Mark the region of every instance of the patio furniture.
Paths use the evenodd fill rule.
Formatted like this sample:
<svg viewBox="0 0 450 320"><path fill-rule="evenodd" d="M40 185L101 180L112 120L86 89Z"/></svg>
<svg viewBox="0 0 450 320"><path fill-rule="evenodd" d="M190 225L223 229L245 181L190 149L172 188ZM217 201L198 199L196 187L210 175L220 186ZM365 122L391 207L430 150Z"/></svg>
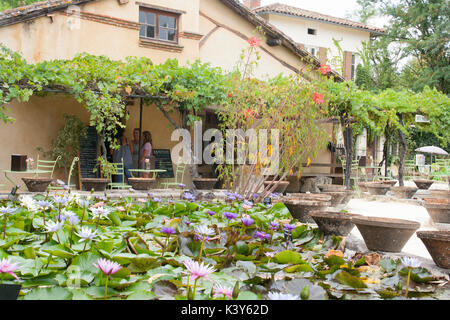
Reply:
<svg viewBox="0 0 450 320"><path fill-rule="evenodd" d="M40 172L36 173L37 176L39 173L50 173L50 178L53 178L53 175L56 164L61 158L61 156L59 156L55 159L57 160L45 160L39 159L39 155L38 154L37 161L37 165L36 169Z"/></svg>
<svg viewBox="0 0 450 320"><path fill-rule="evenodd" d="M123 158L120 163L111 163L114 168L114 173L111 174L111 181L108 185L110 189L127 189L131 188L131 185L129 185L124 182L125 180L125 172L123 162ZM112 182L112 178L113 176L117 176L122 177L122 182Z"/></svg>
<svg viewBox="0 0 450 320"><path fill-rule="evenodd" d="M182 183L185 171L187 165L185 164L178 164L175 171L174 177L174 181L170 182L163 182L162 185L165 186L165 189L168 189L170 185L171 186L177 186L177 185Z"/></svg>
<svg viewBox="0 0 450 320"><path fill-rule="evenodd" d="M129 171L131 174L133 178L137 178L139 176L134 176L134 173L152 173L154 174L153 178L157 178L157 174L160 173L167 172L167 170L161 169L129 169Z"/></svg>
<svg viewBox="0 0 450 320"><path fill-rule="evenodd" d="M353 160L352 159L350 181L352 178L355 182L356 187L359 181L359 168L360 170L359 163L359 159L355 159L357 160ZM345 178L346 162L345 158L339 158L341 163L342 163L342 168L343 184L345 184ZM354 175L351 174L354 173Z"/></svg>
<svg viewBox="0 0 450 320"><path fill-rule="evenodd" d="M75 185L71 185L71 179L73 171L74 168L77 161L79 161L79 158L75 156L71 164L68 177L67 185L69 188L70 189L71 187L75 187ZM49 186L48 189L51 190L62 190L66 188L63 186Z"/></svg>
<svg viewBox="0 0 450 320"><path fill-rule="evenodd" d="M404 163L404 178L407 180L411 180L417 177L418 176L417 167L415 160L405 160Z"/></svg>

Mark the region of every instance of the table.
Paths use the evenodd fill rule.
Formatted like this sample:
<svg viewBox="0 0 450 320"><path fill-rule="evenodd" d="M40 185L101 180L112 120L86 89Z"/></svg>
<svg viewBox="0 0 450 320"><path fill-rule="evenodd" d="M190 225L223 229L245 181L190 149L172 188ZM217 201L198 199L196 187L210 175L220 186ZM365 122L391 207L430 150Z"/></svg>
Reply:
<svg viewBox="0 0 450 320"><path fill-rule="evenodd" d="M133 177L134 178L133 172L140 173L153 173L155 174L155 178L157 177L157 173L167 172L166 171L168 170L160 169L129 169L129 171Z"/></svg>
<svg viewBox="0 0 450 320"><path fill-rule="evenodd" d="M35 169L33 170L21 171L3 170L5 177L8 181L12 183L13 186L17 185L16 184L9 176L8 178L8 174L13 174L11 173L18 174L24 174L33 175L37 176L39 174L46 173L50 173L53 171Z"/></svg>
<svg viewBox="0 0 450 320"><path fill-rule="evenodd" d="M378 175L379 170L380 172L382 168L383 167L378 166L370 165L368 166L361 166L358 168L364 169L373 169L372 174L372 180L373 180L379 176L381 176L381 171ZM368 173L367 170L365 170L365 175L367 176Z"/></svg>

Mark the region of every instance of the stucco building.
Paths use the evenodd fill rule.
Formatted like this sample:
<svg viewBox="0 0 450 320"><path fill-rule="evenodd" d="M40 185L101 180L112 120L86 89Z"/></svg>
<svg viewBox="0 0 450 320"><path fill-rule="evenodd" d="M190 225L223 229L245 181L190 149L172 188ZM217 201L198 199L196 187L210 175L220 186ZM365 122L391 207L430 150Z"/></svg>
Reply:
<svg viewBox="0 0 450 320"><path fill-rule="evenodd" d="M19 53L30 63L53 59L72 59L77 53L85 52L95 55L105 55L112 59L123 60L128 56L149 57L156 65L174 57L182 64L198 59L230 71L238 60L242 49L248 46L248 39L255 34L255 28L260 27L266 32L267 42L260 45L261 59L257 72L258 76L273 76L282 72L286 74L303 72L306 63L312 64L314 68L320 67L320 60L315 58L310 62L305 62L304 57L310 57L309 53L298 45L289 35L271 24L236 0L49 0L22 7L0 12L0 43ZM60 94L32 98L26 104L14 101L7 105L11 116L16 119L15 123L0 125L0 136L10 138L2 142L2 151L0 155L0 169L10 169L10 154L23 154L36 158L38 146L48 149L64 122L63 114L75 115L88 124L89 118L87 110L74 99ZM144 106L142 130L152 131L154 149L169 149L178 143L170 140L172 130L163 114L153 106ZM137 98L127 107L130 117L126 124L126 135L131 139L133 129L139 126L139 102ZM314 161L326 163L331 162L332 154L325 148ZM331 138L334 126L330 123L326 125ZM0 182L10 186L2 174ZM184 181L189 184L190 176ZM62 177L61 172L57 172L57 176Z"/></svg>

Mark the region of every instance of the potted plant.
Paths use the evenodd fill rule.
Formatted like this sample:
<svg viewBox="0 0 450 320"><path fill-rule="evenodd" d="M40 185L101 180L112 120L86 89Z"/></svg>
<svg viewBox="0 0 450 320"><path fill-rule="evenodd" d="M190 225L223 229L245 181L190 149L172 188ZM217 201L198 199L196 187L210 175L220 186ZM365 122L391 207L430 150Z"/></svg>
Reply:
<svg viewBox="0 0 450 320"><path fill-rule="evenodd" d="M413 181L415 184L419 189L428 190L430 187L434 182L433 180L425 179L414 179Z"/></svg>
<svg viewBox="0 0 450 320"><path fill-rule="evenodd" d="M102 157L99 157L98 159L99 167L100 165L102 176L105 178L82 178L81 181L85 189L85 190L89 191L93 190L94 191L105 191L108 184L110 183L112 175L117 171L114 165L106 160ZM97 167L93 168L93 173L97 173Z"/></svg>
<svg viewBox="0 0 450 320"><path fill-rule="evenodd" d="M34 176L36 177L23 177L22 179L30 192L45 192L50 184L53 180L54 179L49 178Z"/></svg>
<svg viewBox="0 0 450 320"><path fill-rule="evenodd" d="M366 183L365 186L370 194L373 195L384 195L390 190L391 186L390 184L380 183Z"/></svg>

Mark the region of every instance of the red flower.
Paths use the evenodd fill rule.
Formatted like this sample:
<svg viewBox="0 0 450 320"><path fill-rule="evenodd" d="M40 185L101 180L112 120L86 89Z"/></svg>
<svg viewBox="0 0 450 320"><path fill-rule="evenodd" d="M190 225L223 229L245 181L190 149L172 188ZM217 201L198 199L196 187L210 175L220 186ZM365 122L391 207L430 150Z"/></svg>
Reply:
<svg viewBox="0 0 450 320"><path fill-rule="evenodd" d="M331 70L331 69L330 65L324 65L322 63L319 69L320 72L324 75L328 74Z"/></svg>
<svg viewBox="0 0 450 320"><path fill-rule="evenodd" d="M322 104L324 102L323 97L323 95L322 94L314 93L313 100L314 100L316 104Z"/></svg>
<svg viewBox="0 0 450 320"><path fill-rule="evenodd" d="M246 119L250 116L254 116L255 112L254 110L248 109L244 111L244 118Z"/></svg>
<svg viewBox="0 0 450 320"><path fill-rule="evenodd" d="M233 94L232 93L228 93L228 97L232 97Z"/></svg>
<svg viewBox="0 0 450 320"><path fill-rule="evenodd" d="M251 47L256 47L254 46L259 47L260 45L260 40L256 38L253 36L248 40L248 44L249 43Z"/></svg>

